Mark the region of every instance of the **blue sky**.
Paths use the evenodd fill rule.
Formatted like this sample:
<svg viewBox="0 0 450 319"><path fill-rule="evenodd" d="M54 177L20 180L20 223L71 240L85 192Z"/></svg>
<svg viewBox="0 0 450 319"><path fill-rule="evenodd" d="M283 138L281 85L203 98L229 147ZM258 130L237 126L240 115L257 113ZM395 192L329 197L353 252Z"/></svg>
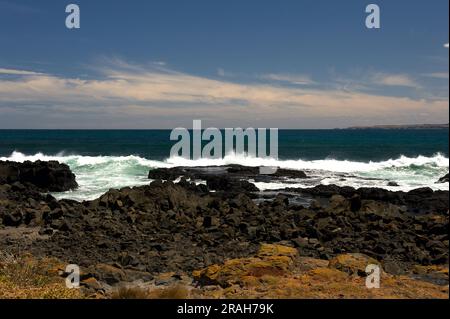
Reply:
<svg viewBox="0 0 450 319"><path fill-rule="evenodd" d="M292 1L230 0L163 1L49 0L0 0L0 128L168 128L191 125L193 119L203 119L207 125L223 127L256 126L295 128L324 128L379 124L448 122L448 47L448 0L421 1L401 0ZM79 4L81 11L81 29L71 31L65 27L65 6L70 3ZM381 30L370 30L365 27L365 6L374 2L381 7Z"/></svg>

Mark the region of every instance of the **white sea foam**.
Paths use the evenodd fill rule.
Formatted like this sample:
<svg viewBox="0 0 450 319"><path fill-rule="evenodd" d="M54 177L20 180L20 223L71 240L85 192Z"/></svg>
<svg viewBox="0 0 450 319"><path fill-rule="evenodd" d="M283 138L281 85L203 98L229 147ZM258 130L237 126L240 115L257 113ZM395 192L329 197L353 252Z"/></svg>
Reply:
<svg viewBox="0 0 450 319"><path fill-rule="evenodd" d="M330 159L305 161L300 159L296 160L280 160L269 158L255 158L242 155L226 155L223 159L205 159L191 160L179 157L170 158L164 162L176 166L206 166L236 164L248 166L276 166L281 168L299 170L321 170L345 173L358 172L366 172L389 168L396 168L416 166L449 167L449 159L439 153L432 157L419 156L414 158L403 156L397 159L391 159L386 161L376 162L358 162L354 161Z"/></svg>
<svg viewBox="0 0 450 319"><path fill-rule="evenodd" d="M46 161L53 160L68 164L77 177L79 188L75 191L58 194L54 194L59 198L69 198L79 200L86 200L96 198L111 188L115 188L148 184L147 174L149 169L179 166L207 166L237 164L256 167L261 166L274 166L282 168L306 171L310 179L265 183L257 182L256 186L262 190L278 189L288 187L312 187L318 184L336 184L341 186L366 187L380 187L392 190L402 190L407 191L420 187L430 187L434 189L449 189L448 183L439 184L435 183L439 178L448 173L449 167L449 159L440 153L430 157L423 156L413 157L402 156L397 159L377 162L361 162L345 160L326 159L309 161L300 159L296 160L284 160L253 158L242 155L230 154L221 159L209 159L189 160L178 157L170 158L163 161L152 160L133 155L125 156L85 156L60 153L55 155L48 155L40 153L29 155L14 151L9 157L4 157L0 159L20 162L42 160ZM387 186L388 181L394 181L400 185L397 187Z"/></svg>

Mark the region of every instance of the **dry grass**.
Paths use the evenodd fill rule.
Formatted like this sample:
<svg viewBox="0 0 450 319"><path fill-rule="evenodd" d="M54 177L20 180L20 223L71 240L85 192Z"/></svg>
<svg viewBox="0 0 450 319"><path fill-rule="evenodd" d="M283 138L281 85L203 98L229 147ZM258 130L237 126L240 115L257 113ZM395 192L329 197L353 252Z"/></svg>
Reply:
<svg viewBox="0 0 450 319"><path fill-rule="evenodd" d="M123 286L121 287L120 287L112 293L111 298L112 299L148 299L148 290L137 287L131 287Z"/></svg>
<svg viewBox="0 0 450 319"><path fill-rule="evenodd" d="M28 256L19 257L4 252L0 252L0 298L5 299L65 299L82 298L81 292L76 289L68 289L65 285L64 279L55 274L51 274L50 270L56 266L57 261L53 259L42 259L38 260Z"/></svg>
<svg viewBox="0 0 450 319"><path fill-rule="evenodd" d="M186 287L179 285L164 288L146 289L138 287L126 286L122 286L117 289L111 294L110 298L113 299L189 299L189 291Z"/></svg>
<svg viewBox="0 0 450 319"><path fill-rule="evenodd" d="M185 287L181 285L175 285L177 286L173 286L161 289L156 289L150 292L149 297L149 298L154 299L188 299L189 297L189 290Z"/></svg>

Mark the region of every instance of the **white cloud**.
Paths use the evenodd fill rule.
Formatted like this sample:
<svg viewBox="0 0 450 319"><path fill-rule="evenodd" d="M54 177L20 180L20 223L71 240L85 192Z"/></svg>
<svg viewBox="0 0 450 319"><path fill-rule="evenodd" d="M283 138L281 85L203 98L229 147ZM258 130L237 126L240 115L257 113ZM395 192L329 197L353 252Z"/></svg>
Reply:
<svg viewBox="0 0 450 319"><path fill-rule="evenodd" d="M420 88L420 85L408 75L400 74L393 74L377 73L372 76L372 83L375 84L385 86L410 87L413 88Z"/></svg>
<svg viewBox="0 0 450 319"><path fill-rule="evenodd" d="M445 44L444 45L445 48L449 48L449 43L447 43Z"/></svg>
<svg viewBox="0 0 450 319"><path fill-rule="evenodd" d="M224 69L225 68L218 68L216 71L218 76L221 77L229 77L227 78L236 77L237 75L237 74Z"/></svg>
<svg viewBox="0 0 450 319"><path fill-rule="evenodd" d="M224 69L222 68L218 68L217 70L217 74L221 77L225 77L226 75L226 73Z"/></svg>
<svg viewBox="0 0 450 319"><path fill-rule="evenodd" d="M447 72L434 72L436 73L432 73L424 74L424 76L437 79L449 79L449 73Z"/></svg>
<svg viewBox="0 0 450 319"><path fill-rule="evenodd" d="M286 82L291 84L300 85L311 85L316 83L311 79L311 77L307 75L280 74L266 74L261 76L261 79L266 80L273 81Z"/></svg>
<svg viewBox="0 0 450 319"><path fill-rule="evenodd" d="M426 112L433 114L438 118L448 117L448 98L430 100L378 95L354 91L344 91L336 89L317 89L256 83L242 84L196 76L165 69L145 68L118 60L97 68L103 73L98 80L62 77L26 71L27 76L16 79L0 78L0 119L2 114L25 116L36 114L47 119L58 117L58 124L71 120L74 114L79 117L83 114L87 120L97 116L110 119L111 125L127 123L140 123L146 119L161 123L165 118L166 127L182 118L205 118L214 119L217 123L229 126L246 121L250 123L256 118L271 124L275 118L279 123L310 119L327 119L335 117L372 118L381 116L393 119ZM386 77L382 80L389 85L403 85L408 83L404 78Z"/></svg>
<svg viewBox="0 0 450 319"><path fill-rule="evenodd" d="M31 71L20 70L10 69L0 68L0 74L13 75L41 75L42 73L35 72Z"/></svg>

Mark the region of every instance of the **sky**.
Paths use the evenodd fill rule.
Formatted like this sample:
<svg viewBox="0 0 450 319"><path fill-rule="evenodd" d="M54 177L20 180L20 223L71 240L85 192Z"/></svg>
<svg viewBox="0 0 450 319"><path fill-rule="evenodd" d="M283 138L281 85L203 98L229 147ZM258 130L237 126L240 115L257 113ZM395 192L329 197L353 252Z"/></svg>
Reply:
<svg viewBox="0 0 450 319"><path fill-rule="evenodd" d="M350 126L392 124L449 123L448 0L347 0L343 1L321 0L220 0L148 0L113 1L109 0L0 0L0 129L29 128L65 128L69 129L106 128L154 129L159 128L192 127L193 119L200 119L206 127L270 127L303 129L320 128L342 128ZM375 2L380 8L381 29L367 29L365 6ZM80 29L68 29L65 24L67 14L64 9L72 2L80 7Z"/></svg>

